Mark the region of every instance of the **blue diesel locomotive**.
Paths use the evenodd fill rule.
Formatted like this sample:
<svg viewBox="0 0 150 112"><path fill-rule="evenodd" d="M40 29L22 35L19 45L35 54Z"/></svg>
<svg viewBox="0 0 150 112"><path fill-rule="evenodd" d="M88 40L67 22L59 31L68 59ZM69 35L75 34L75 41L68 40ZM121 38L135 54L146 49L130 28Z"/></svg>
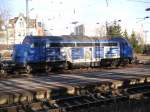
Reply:
<svg viewBox="0 0 150 112"><path fill-rule="evenodd" d="M49 71L53 68L63 68L67 69L71 68L84 66L88 67L105 66L118 66L122 63L127 62L131 62L133 58L133 53L132 48L129 42L124 38L119 37L113 38L92 38L88 37L72 36L26 36L22 44L16 45L14 47L13 53L12 57L15 64L15 69L19 70L22 69L26 70L27 74L37 69Z"/></svg>

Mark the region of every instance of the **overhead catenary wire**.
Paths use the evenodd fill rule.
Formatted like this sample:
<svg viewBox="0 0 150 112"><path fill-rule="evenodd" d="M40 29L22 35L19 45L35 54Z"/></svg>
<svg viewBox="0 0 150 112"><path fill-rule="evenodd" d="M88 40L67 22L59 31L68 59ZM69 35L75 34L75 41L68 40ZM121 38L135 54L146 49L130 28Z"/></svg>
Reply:
<svg viewBox="0 0 150 112"><path fill-rule="evenodd" d="M145 3L149 3L150 5L150 2L139 0L128 0L126 1L136 2Z"/></svg>

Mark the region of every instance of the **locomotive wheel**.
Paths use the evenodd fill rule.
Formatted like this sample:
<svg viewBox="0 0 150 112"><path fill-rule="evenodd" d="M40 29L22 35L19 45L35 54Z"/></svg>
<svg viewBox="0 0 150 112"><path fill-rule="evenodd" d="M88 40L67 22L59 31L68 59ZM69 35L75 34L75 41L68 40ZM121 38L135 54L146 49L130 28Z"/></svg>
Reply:
<svg viewBox="0 0 150 112"><path fill-rule="evenodd" d="M66 70L69 69L69 64L66 62L64 65L64 69Z"/></svg>
<svg viewBox="0 0 150 112"><path fill-rule="evenodd" d="M31 66L29 65L27 65L26 68L26 73L30 74L32 71L33 71Z"/></svg>
<svg viewBox="0 0 150 112"><path fill-rule="evenodd" d="M107 61L102 60L100 63L101 67L107 67L111 66L111 63Z"/></svg>
<svg viewBox="0 0 150 112"><path fill-rule="evenodd" d="M121 64L120 60L119 59L117 66L118 68Z"/></svg>
<svg viewBox="0 0 150 112"><path fill-rule="evenodd" d="M122 60L121 61L121 66L124 67L129 64L129 60L128 59L124 59Z"/></svg>
<svg viewBox="0 0 150 112"><path fill-rule="evenodd" d="M67 63L68 69L72 69L73 67L72 63L68 62Z"/></svg>
<svg viewBox="0 0 150 112"><path fill-rule="evenodd" d="M52 68L50 66L46 66L45 70L47 73L51 72Z"/></svg>
<svg viewBox="0 0 150 112"><path fill-rule="evenodd" d="M0 78L8 77L7 76L7 71L3 70L0 70Z"/></svg>
<svg viewBox="0 0 150 112"><path fill-rule="evenodd" d="M8 73L6 71L2 69L1 71L0 69L0 73L3 75Z"/></svg>
<svg viewBox="0 0 150 112"><path fill-rule="evenodd" d="M129 64L133 64L134 63L133 59L129 59Z"/></svg>
<svg viewBox="0 0 150 112"><path fill-rule="evenodd" d="M118 67L119 62L117 61L119 60L113 60L111 63L111 67Z"/></svg>

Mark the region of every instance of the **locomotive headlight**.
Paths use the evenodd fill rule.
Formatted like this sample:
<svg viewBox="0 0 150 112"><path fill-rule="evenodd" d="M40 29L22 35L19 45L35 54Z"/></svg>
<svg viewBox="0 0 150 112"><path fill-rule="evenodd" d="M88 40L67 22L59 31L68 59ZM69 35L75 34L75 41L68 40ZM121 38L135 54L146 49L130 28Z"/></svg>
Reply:
<svg viewBox="0 0 150 112"><path fill-rule="evenodd" d="M61 49L60 51L62 56L66 56L64 55L66 54L64 49Z"/></svg>
<svg viewBox="0 0 150 112"><path fill-rule="evenodd" d="M66 55L65 52L60 53L63 55L61 56L65 56Z"/></svg>
<svg viewBox="0 0 150 112"><path fill-rule="evenodd" d="M46 48L49 48L50 46L50 44L48 43L46 43Z"/></svg>
<svg viewBox="0 0 150 112"><path fill-rule="evenodd" d="M61 54L62 52L66 52L65 51L64 49L60 49Z"/></svg>

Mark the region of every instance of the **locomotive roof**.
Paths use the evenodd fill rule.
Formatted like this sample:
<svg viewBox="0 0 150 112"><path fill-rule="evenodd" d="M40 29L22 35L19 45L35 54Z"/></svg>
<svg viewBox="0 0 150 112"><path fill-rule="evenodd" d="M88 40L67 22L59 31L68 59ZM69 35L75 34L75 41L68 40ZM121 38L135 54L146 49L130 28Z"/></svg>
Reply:
<svg viewBox="0 0 150 112"><path fill-rule="evenodd" d="M85 36L72 36L64 35L62 36L48 36L48 39L51 40L60 40L61 41L62 40L75 41L75 40L80 41L86 40L89 41L95 40L96 39L91 37Z"/></svg>
<svg viewBox="0 0 150 112"><path fill-rule="evenodd" d="M95 37L81 36L76 36L68 35L65 35L61 36L26 36L24 40L29 40L27 39L31 40L42 39L47 39L51 41L88 41L103 40L110 40L121 41L125 41L125 39L118 37L112 37L114 38L107 37L101 38Z"/></svg>
<svg viewBox="0 0 150 112"><path fill-rule="evenodd" d="M97 39L95 38L84 36L72 36L64 35L62 36L26 36L24 40L27 41L25 40L30 40L43 39L47 39L51 41L92 41Z"/></svg>

